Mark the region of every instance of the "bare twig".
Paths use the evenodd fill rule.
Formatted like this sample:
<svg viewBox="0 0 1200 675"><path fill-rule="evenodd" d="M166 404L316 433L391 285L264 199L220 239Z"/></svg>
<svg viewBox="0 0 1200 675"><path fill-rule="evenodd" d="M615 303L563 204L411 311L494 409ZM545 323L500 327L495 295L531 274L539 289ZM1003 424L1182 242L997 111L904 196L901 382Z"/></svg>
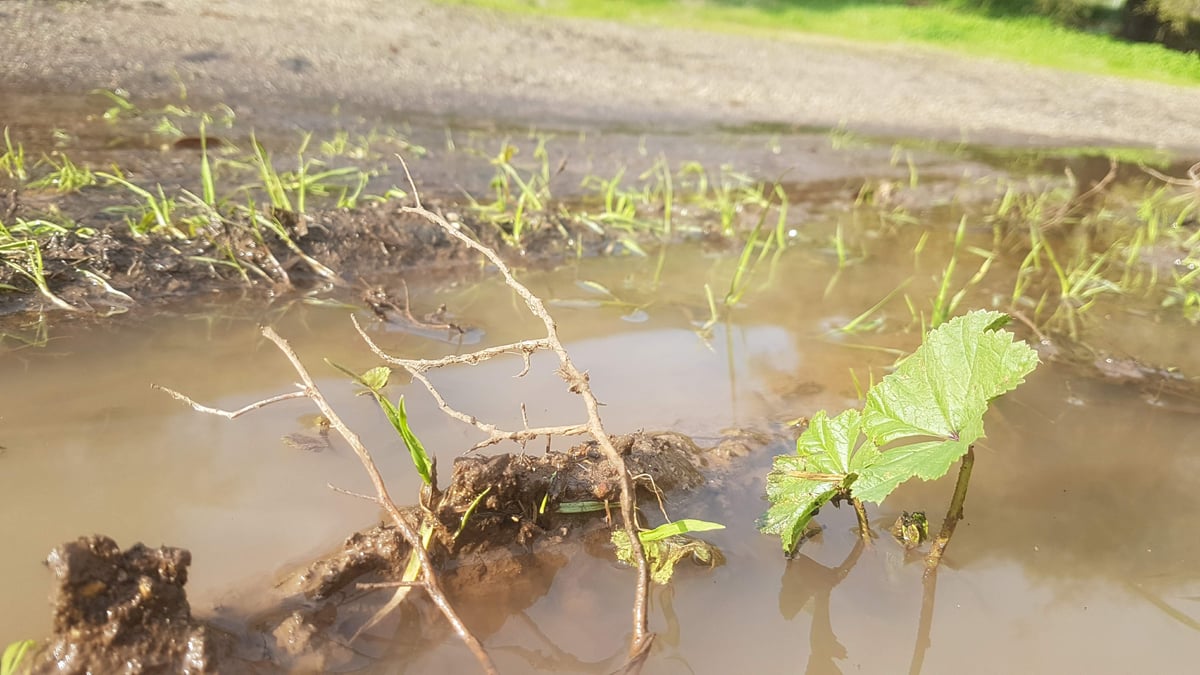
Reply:
<svg viewBox="0 0 1200 675"><path fill-rule="evenodd" d="M530 312L544 323L547 337L535 342L546 345L558 358L560 364L557 372L567 384L568 390L581 396L588 416L586 431L595 439L606 458L619 474L621 493L620 505L624 528L629 540L638 574L633 609L633 631L630 649L631 660L645 655L653 638L647 627L649 571L643 547L637 534L634 485L623 458L614 446L602 423L599 413L599 403L590 387L587 374L576 366L558 336L556 323L546 309L543 301L516 279L512 271L495 251L477 242L439 215L424 208L406 162L398 155L412 190L415 206L401 208L401 212L416 215L443 229L449 235L480 254L499 270L508 285L524 302ZM456 417L478 427L480 423L472 417L459 413ZM433 394L432 384L415 372L413 378L420 379ZM433 393L444 410L449 409L440 396ZM518 438L526 438L533 429L520 431ZM495 429L487 432L495 435Z"/></svg>
<svg viewBox="0 0 1200 675"><path fill-rule="evenodd" d="M421 583L430 598L473 654L485 672L491 674L497 672L489 656L455 611L444 594L431 561L418 533L390 496L383 479L372 457L356 433L349 428L327 401L290 345L270 327L263 327L262 334L274 343L286 357L302 380L301 391L284 394L260 401L236 411L226 411L201 405L180 393L155 385L159 389L199 411L232 419L240 415L276 402L303 397L311 399L336 431L346 440L364 467L376 491L376 501L386 510L417 559L421 570Z"/></svg>
<svg viewBox="0 0 1200 675"><path fill-rule="evenodd" d="M506 441L524 442L545 436L575 436L589 433L589 426L580 424L540 427L528 427L518 430L505 430L454 408L448 403L424 373L428 370L454 364L466 364L473 365L493 357L510 353L528 354L537 349L549 349L548 340L533 340L435 360L407 360L390 356L380 348L364 330L355 318L351 318L361 337L373 352L388 363L405 369L414 380L422 384L429 392L444 414L476 428L489 436L471 447L468 452Z"/></svg>
<svg viewBox="0 0 1200 675"><path fill-rule="evenodd" d="M1188 179L1179 179L1162 173L1149 166L1139 163L1139 167L1146 173L1163 182L1174 186L1189 187L1196 187L1200 186L1200 163L1196 163L1187 170Z"/></svg>
<svg viewBox="0 0 1200 675"><path fill-rule="evenodd" d="M547 339L529 340L488 348L465 354L448 356L438 359L402 359L388 354L378 347L364 331L356 318L352 317L354 325L373 352L388 364L400 367L410 372L423 372L452 365L474 365L500 355L511 354L529 355L537 351L547 351L551 349L551 343Z"/></svg>
<svg viewBox="0 0 1200 675"><path fill-rule="evenodd" d="M288 343L269 326L262 329L263 335L275 343L292 364L304 383L305 391L329 421L331 426L344 438L354 451L370 478L380 502L390 516L418 559L426 592L476 658L485 672L496 673L495 668L482 646L465 625L445 596L428 555L417 532L389 495L383 479L371 456L355 432L348 427L319 391L315 383Z"/></svg>
<svg viewBox="0 0 1200 675"><path fill-rule="evenodd" d="M188 405L198 412L220 416L232 420L246 413L260 409L268 405L282 401L309 397L305 391L299 391L282 394L255 402L234 411L228 411L202 405L181 393L163 386L151 383L152 388L159 390Z"/></svg>
<svg viewBox="0 0 1200 675"><path fill-rule="evenodd" d="M371 502L376 504L380 504L378 497L355 492L338 487L330 483L327 483L327 487L333 491L342 494L360 499Z"/></svg>

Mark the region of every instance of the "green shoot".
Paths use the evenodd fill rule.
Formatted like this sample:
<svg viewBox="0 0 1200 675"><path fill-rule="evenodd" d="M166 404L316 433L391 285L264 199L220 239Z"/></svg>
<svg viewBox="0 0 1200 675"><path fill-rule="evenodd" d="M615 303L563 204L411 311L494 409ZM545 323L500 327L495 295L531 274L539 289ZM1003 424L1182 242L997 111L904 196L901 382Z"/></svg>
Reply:
<svg viewBox="0 0 1200 675"><path fill-rule="evenodd" d="M6 125L4 130L5 152L0 157L0 170L4 171L10 179L14 179L23 182L29 177L26 170L24 149L21 143L13 144L10 137L9 129Z"/></svg>
<svg viewBox="0 0 1200 675"><path fill-rule="evenodd" d="M412 431L408 423L408 419L403 395L399 399L395 407L383 396L379 396L378 400L393 427L402 438L418 473L426 484L432 486L433 482L432 471L432 461L421 443Z"/></svg>
<svg viewBox="0 0 1200 675"><path fill-rule="evenodd" d="M951 257L943 273L941 283L934 302L930 328L936 328L947 321L953 309L947 296L954 271L957 264L958 254L964 238L966 226L966 219L964 215L960 220L955 236Z"/></svg>
<svg viewBox="0 0 1200 675"><path fill-rule="evenodd" d="M263 145L258 142L253 132L251 138L251 143L254 150L254 163L258 170L262 185L266 192L270 203L273 208L283 211L292 212L292 205L279 174L271 162L268 154Z"/></svg>
<svg viewBox="0 0 1200 675"><path fill-rule="evenodd" d="M356 382L365 388L365 392L375 398L394 429L402 439L411 457L417 471L425 484L434 487L433 482L433 462L422 444L412 431L409 425L403 395L394 406L381 391L386 387L391 372L389 368L382 366L371 369L360 375L327 359L327 363L350 377Z"/></svg>
<svg viewBox="0 0 1200 675"><path fill-rule="evenodd" d="M868 322L881 308L887 304L912 281L911 277L904 281L874 305L837 330L846 333L853 333L867 331L876 329L882 325L882 319L878 319Z"/></svg>
<svg viewBox="0 0 1200 675"><path fill-rule="evenodd" d="M496 155L488 161L496 169L490 184L494 197L493 203L484 205L472 199L474 208L484 217L501 228L503 235L512 245L520 245L524 230L528 223L527 212L542 212L550 196L549 185L551 174L545 138L539 138L533 157L539 161L540 168L525 179L512 162L518 151L517 147L505 141Z"/></svg>
<svg viewBox="0 0 1200 675"><path fill-rule="evenodd" d="M752 260L755 249L759 247L759 239L761 235L766 215L765 209L760 219L749 235L738 260L730 286L723 300L723 304L727 307L732 307L740 301L748 287L749 278L753 270L769 251L774 239L769 237L763 242L758 257Z"/></svg>
<svg viewBox="0 0 1200 675"><path fill-rule="evenodd" d="M134 116L140 113L137 107L128 100L128 94L122 90L112 90L99 89L91 91L92 93L101 95L108 99L113 105L108 108L103 115L103 119L110 122L115 122L126 114Z"/></svg>
<svg viewBox="0 0 1200 675"><path fill-rule="evenodd" d="M61 193L70 193L97 184L97 178L87 167L80 167L65 155L60 155L61 160L56 162L52 157L46 157L44 161L55 168L45 176L28 184L31 189L39 189L52 188Z"/></svg>
<svg viewBox="0 0 1200 675"><path fill-rule="evenodd" d="M294 240L280 220L273 216L268 217L251 208L247 208L246 214L256 226L261 226L277 236L291 252L308 265L315 273L324 278L334 280L339 278L337 273L304 252Z"/></svg>
<svg viewBox="0 0 1200 675"><path fill-rule="evenodd" d="M465 529L470 518L484 498L491 490L493 486L489 486L474 498L468 507L464 512L461 518L459 526L455 532L452 538L457 539ZM543 502L543 510L544 508L544 500Z"/></svg>
<svg viewBox="0 0 1200 675"><path fill-rule="evenodd" d="M22 662L28 653L36 644L34 640L21 640L10 644L6 647L0 659L0 675L16 675L19 671Z"/></svg>
<svg viewBox="0 0 1200 675"><path fill-rule="evenodd" d="M157 185L157 195L115 174L100 172L95 176L124 187L142 199L140 210L141 216L137 219L126 217L126 221L135 236L142 237L156 231L164 231L179 239L186 239L190 236L175 226L172 216L175 209L175 200L166 197L161 185ZM120 210L129 210L127 207Z"/></svg>
<svg viewBox="0 0 1200 675"><path fill-rule="evenodd" d="M761 532L780 535L784 553L793 554L808 523L819 508L835 498L880 503L901 484L913 478L938 479L984 435L983 417L991 400L1017 387L1038 363L1037 353L1001 328L1009 317L998 312L977 311L952 319L929 333L923 344L894 371L868 390L863 411L850 409L831 419L823 410L813 416L809 426L797 441L797 453L777 457L767 480L767 494L771 506L758 524Z"/></svg>
<svg viewBox="0 0 1200 675"><path fill-rule="evenodd" d="M201 150L201 182L203 203L211 207L216 207L216 194L215 181L208 154L206 124L209 118L205 116L200 119L199 134Z"/></svg>
<svg viewBox="0 0 1200 675"><path fill-rule="evenodd" d="M47 280L40 246L37 241L31 239L15 240L0 243L0 261L23 277L33 283L43 297L56 307L66 311L78 311L77 309L53 293ZM0 229L7 235L7 230Z"/></svg>

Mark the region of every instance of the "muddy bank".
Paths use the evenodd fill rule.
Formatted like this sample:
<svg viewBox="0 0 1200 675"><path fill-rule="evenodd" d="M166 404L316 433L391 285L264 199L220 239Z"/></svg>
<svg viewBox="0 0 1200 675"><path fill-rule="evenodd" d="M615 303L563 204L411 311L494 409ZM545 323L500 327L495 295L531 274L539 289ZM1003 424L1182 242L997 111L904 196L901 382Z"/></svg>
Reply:
<svg viewBox="0 0 1200 675"><path fill-rule="evenodd" d="M363 303L364 292L381 276L395 277L397 272L428 278L456 279L480 268L475 256L454 241L439 227L420 217L399 212L399 207L382 206L357 209L272 214L284 230L284 235L253 227L242 218L216 222L192 240L133 236L128 228L112 227L89 233L68 232L44 239L39 254L48 288L71 309L103 317L137 307L146 310L216 293L241 290L262 301L318 294L344 301ZM501 229L469 217L461 225L474 233L478 240L508 257L549 266L575 251L560 230L540 229L517 250L506 244ZM34 312L51 305L32 280L16 266L0 267L0 282L19 292L0 293L0 316ZM589 240L588 251L605 238L573 228L577 240ZM16 208L15 216L37 217Z"/></svg>
<svg viewBox="0 0 1200 675"><path fill-rule="evenodd" d="M26 663L34 673L136 672L230 672L250 668L267 672L359 667L371 662L370 649L352 642L362 631L376 628L373 614L390 595L409 562L410 548L393 524L382 524L350 535L339 548L287 575L270 593L282 598L275 607L250 616L222 616L219 621L240 634L194 619L184 590L192 554L178 547L151 549L139 543L124 552L108 537L92 536L62 545L48 559L54 578L54 634ZM564 451L533 455L464 456L456 459L447 489L426 495L428 506L407 509L412 522L425 520L434 527L429 553L451 599L521 611L545 594L556 571L585 549L611 555L607 518L620 494L616 473L593 441ZM714 447L702 449L681 433L638 433L612 438L635 480L643 506L664 501L673 505L773 439L762 433L732 433ZM484 638L498 629L504 614L493 612L472 622L471 630ZM433 618L422 609L401 619L405 625ZM396 631L394 621L375 630Z"/></svg>
<svg viewBox="0 0 1200 675"><path fill-rule="evenodd" d="M853 130L974 141L1082 143L1200 148L1200 126L1194 113L1200 96L1195 89L1063 72L906 46L861 45L805 36L771 39L590 21L535 19L426 2L409 2L396 11L365 0L340 3L335 9L320 1L247 3L174 0L150 3L118 0L105 2L7 3L0 10L0 40L16 58L0 61L0 80L8 88L82 93L96 87L122 87L152 95L175 91L181 83L196 95L268 111L285 107L300 117L338 102L346 108L386 107L406 115L615 126L638 124L691 129L769 121L798 128L833 128L844 123Z"/></svg>

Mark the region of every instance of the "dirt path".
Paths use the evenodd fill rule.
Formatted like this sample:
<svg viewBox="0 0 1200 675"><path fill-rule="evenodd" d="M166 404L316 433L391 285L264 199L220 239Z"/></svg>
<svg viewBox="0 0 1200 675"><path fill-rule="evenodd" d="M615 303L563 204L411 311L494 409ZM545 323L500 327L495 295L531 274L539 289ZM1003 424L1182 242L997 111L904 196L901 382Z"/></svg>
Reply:
<svg viewBox="0 0 1200 675"><path fill-rule="evenodd" d="M843 123L853 130L1020 144L1050 142L1126 144L1200 150L1200 89L1075 74L910 48L856 45L810 37L774 40L583 21L535 20L422 2L384 3L373 0L112 0L54 2L33 0L0 4L0 40L7 56L0 60L0 117L6 114L5 91L85 92L95 87L123 87L142 97L174 92L180 80L194 96L220 100L283 116L325 113L333 100L415 116L447 116L541 124L574 123L688 128L766 122L805 127L831 127Z"/></svg>

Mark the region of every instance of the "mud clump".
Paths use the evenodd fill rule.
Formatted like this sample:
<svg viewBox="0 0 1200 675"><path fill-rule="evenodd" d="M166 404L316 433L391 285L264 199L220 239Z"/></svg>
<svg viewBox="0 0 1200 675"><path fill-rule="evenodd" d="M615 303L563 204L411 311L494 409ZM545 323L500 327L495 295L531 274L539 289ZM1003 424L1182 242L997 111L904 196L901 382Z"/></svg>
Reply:
<svg viewBox="0 0 1200 675"><path fill-rule="evenodd" d="M562 452L552 451L540 455L506 454L461 457L455 460L450 485L433 498L429 510L439 523L429 548L435 565L454 576L499 582L498 570L513 571L513 563L498 564L499 559L516 559L528 554L536 541L540 547L560 544L597 514L604 516L606 501L614 510L621 491L617 473L594 440ZM291 577L290 587L311 601L324 601L367 575L396 579L406 566L410 548L392 524L384 524L351 535L338 550L312 563ZM653 498L654 492L673 493L698 487L707 480L698 468L705 452L685 435L672 433L638 433L613 437L614 446L622 454L641 496ZM590 503L595 507L582 513L560 513L560 505ZM413 523L421 519L421 509L408 510ZM484 565L490 572L469 567Z"/></svg>
<svg viewBox="0 0 1200 675"><path fill-rule="evenodd" d="M184 587L191 558L189 551L174 547L149 548L140 543L123 552L108 536L84 537L54 549L47 560L54 577L53 638L34 656L30 670L34 673L218 673L220 659L230 651L226 637L192 618Z"/></svg>
<svg viewBox="0 0 1200 675"><path fill-rule="evenodd" d="M461 516L479 496L488 491L477 508L479 513L491 513L517 517L532 516L531 508L544 512L557 510L559 504L595 501L617 501L620 496L620 477L595 441L591 441L562 452L548 452L541 456L504 454L489 457L469 456L455 460L450 487L444 493L440 506L443 523ZM635 482L642 492L686 490L702 484L705 479L696 467L701 451L691 439L679 434L636 434L612 437L613 445L622 456L631 475L644 478Z"/></svg>

